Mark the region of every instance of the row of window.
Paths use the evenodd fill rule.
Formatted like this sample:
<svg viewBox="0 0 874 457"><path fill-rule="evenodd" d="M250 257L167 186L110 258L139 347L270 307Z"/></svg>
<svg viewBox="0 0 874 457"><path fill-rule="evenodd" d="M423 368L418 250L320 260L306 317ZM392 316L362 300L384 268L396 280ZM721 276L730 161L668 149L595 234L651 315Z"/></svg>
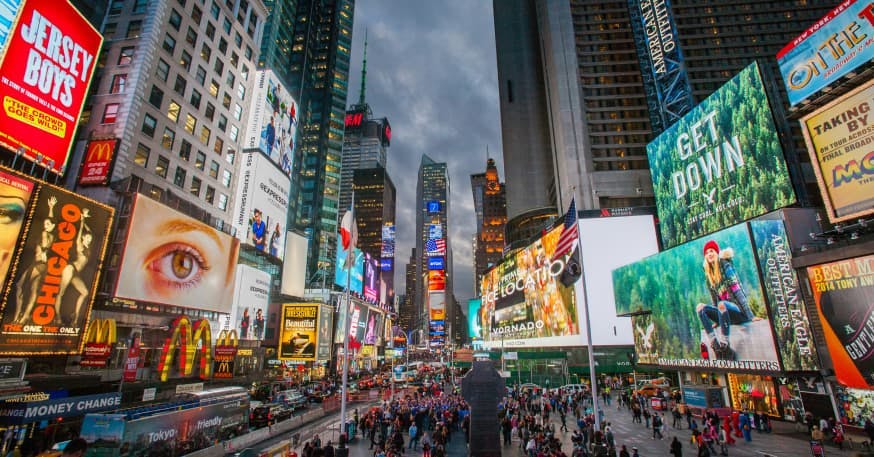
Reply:
<svg viewBox="0 0 874 457"><path fill-rule="evenodd" d="M186 190L187 170L181 166L177 166L174 174L172 180L175 186L185 190L196 197L200 199L203 186L202 180L196 176L192 176L191 180ZM229 203L229 198L227 194L222 192L218 192L212 186L206 185L205 188L204 200L210 204L214 204L220 211L226 211ZM142 143L138 143L134 158L134 163L148 169L151 153L151 149ZM159 154L155 160L154 169L155 174L166 179L168 175L170 167L170 161L168 157ZM217 177L219 168L216 162L212 161L210 168L210 176ZM223 183L226 187L230 185L230 172L225 169L226 175L223 176ZM202 160L199 156L198 159L205 163L205 156Z"/></svg>

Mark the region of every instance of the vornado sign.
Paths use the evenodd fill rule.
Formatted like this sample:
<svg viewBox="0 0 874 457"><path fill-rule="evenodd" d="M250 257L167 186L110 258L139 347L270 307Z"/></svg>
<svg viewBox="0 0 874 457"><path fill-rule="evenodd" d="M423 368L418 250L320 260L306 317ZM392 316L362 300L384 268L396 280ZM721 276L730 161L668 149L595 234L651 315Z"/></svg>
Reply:
<svg viewBox="0 0 874 457"><path fill-rule="evenodd" d="M90 323L84 339L84 348L80 365L91 367L105 367L113 346L117 340L117 334L116 323L114 319L92 319Z"/></svg>
<svg viewBox="0 0 874 457"><path fill-rule="evenodd" d="M195 360L200 352L199 363L199 378L204 379L209 379L212 371L212 341L210 324L208 320L204 318L193 324L187 316L183 315L175 319L170 329L171 335L164 343L158 364L159 380L168 381L170 369L173 364L173 357L175 350L179 348L178 359L178 369L180 376L188 377L192 375Z"/></svg>

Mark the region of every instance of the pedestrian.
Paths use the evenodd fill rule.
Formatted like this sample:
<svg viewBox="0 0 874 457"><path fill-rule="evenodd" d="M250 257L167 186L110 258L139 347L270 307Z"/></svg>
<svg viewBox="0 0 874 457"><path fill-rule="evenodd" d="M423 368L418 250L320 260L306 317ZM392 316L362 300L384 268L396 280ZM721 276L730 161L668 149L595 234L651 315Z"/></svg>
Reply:
<svg viewBox="0 0 874 457"><path fill-rule="evenodd" d="M661 431L662 425L662 421L661 416L657 413L655 413L652 418L652 439L656 439L657 436L660 441L663 437Z"/></svg>
<svg viewBox="0 0 874 457"><path fill-rule="evenodd" d="M408 430L409 436L410 436L410 440L408 448L413 449L417 449L419 440L418 432L418 428L417 428L415 423L412 423Z"/></svg>
<svg viewBox="0 0 874 457"><path fill-rule="evenodd" d="M423 457L430 457L432 444L428 432L424 432L422 437L422 441Z"/></svg>
<svg viewBox="0 0 874 457"><path fill-rule="evenodd" d="M718 430L718 442L720 446L720 456L728 456L728 442L729 434L723 427Z"/></svg>
<svg viewBox="0 0 874 457"><path fill-rule="evenodd" d="M648 410L649 409L644 409L643 412L644 419L646 423L646 428L649 428L650 426L650 419L651 415Z"/></svg>
<svg viewBox="0 0 874 457"><path fill-rule="evenodd" d="M324 457L334 457L335 455L335 449L332 444L333 443L329 440L328 440L324 448Z"/></svg>
<svg viewBox="0 0 874 457"><path fill-rule="evenodd" d="M638 448L634 447L632 447L632 456L630 457L640 457L638 452Z"/></svg>
<svg viewBox="0 0 874 457"><path fill-rule="evenodd" d="M626 445L622 444L621 449L619 452L619 457L630 457L630 454L628 450L627 449Z"/></svg>
<svg viewBox="0 0 874 457"><path fill-rule="evenodd" d="M674 436L672 442L670 446L670 453L675 457L682 457L682 445L676 436Z"/></svg>

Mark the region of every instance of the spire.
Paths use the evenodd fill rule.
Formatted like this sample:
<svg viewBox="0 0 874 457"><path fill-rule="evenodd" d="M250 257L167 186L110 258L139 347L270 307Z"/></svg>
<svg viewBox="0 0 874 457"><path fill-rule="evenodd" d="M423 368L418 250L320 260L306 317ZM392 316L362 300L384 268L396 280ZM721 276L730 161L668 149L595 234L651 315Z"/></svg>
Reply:
<svg viewBox="0 0 874 457"><path fill-rule="evenodd" d="M366 57L367 39L367 29L365 29L365 36L363 56L362 74L361 81L361 85L358 106L365 106L366 73L366 65L367 61Z"/></svg>

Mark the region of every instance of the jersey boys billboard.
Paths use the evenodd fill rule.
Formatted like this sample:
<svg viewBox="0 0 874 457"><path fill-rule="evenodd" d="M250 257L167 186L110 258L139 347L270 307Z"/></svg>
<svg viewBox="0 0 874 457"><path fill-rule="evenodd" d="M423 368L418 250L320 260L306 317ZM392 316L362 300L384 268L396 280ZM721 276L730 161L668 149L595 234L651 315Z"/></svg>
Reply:
<svg viewBox="0 0 874 457"><path fill-rule="evenodd" d="M743 70L671 127L647 145L647 149L664 247L668 248L794 203L795 199L763 82L756 63Z"/></svg>
<svg viewBox="0 0 874 457"><path fill-rule="evenodd" d="M7 37L5 51L0 58L0 98L2 105L0 112L0 144L12 150L20 150L29 160L41 160L55 173L64 173L70 149L93 72L103 36L66 0L47 2L39 0L25 0L19 7L16 22Z"/></svg>

